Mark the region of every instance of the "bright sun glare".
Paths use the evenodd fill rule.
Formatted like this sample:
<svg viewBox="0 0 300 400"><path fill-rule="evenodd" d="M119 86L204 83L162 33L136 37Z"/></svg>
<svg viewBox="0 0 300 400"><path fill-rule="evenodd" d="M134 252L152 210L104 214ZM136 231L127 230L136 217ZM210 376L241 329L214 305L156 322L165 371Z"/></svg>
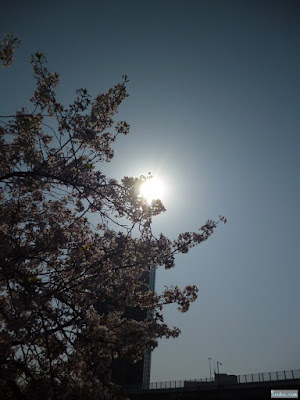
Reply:
<svg viewBox="0 0 300 400"><path fill-rule="evenodd" d="M147 203L151 203L153 199L154 200L158 199L162 200L164 192L164 187L162 181L157 178L153 177L152 177L142 184L140 192L142 196L146 199Z"/></svg>

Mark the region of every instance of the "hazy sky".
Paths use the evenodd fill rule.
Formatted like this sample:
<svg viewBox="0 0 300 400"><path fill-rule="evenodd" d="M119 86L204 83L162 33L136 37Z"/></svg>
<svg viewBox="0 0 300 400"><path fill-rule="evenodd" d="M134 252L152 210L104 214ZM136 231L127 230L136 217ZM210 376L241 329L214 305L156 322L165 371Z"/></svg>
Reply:
<svg viewBox="0 0 300 400"><path fill-rule="evenodd" d="M152 356L152 381L209 377L208 356L222 362L219 372L238 373L264 372L300 368L300 298L299 215L300 193L299 181L300 153L299 125L300 7L297 0L178 1L174 0L146 1L72 1L46 1L8 2L1 6L0 24L2 32L14 32L23 39L23 45L17 52L14 66L0 73L0 114L11 113L27 103L34 88L29 54L36 51L44 52L49 60L49 69L61 73L62 83L58 91L59 97L66 104L71 103L77 88L87 88L94 96L121 81L122 74L128 74L130 96L121 107L119 117L131 124L131 133L117 142L115 159L102 169L111 177L136 176L150 172L163 178L168 188L165 204L168 211L154 222L154 232L162 232L172 238L184 231L196 230L208 219L217 219L220 213L228 218L228 223L219 227L212 239L178 258L175 270L157 272L156 286L158 290L166 284L198 284L200 296L186 315L171 307L165 313L168 323L179 327L183 334L176 340L163 340Z"/></svg>

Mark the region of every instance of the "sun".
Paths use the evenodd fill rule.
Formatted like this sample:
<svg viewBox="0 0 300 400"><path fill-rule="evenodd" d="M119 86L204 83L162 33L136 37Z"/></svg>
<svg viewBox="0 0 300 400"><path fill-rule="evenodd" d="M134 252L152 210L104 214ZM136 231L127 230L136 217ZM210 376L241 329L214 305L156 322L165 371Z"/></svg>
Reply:
<svg viewBox="0 0 300 400"><path fill-rule="evenodd" d="M141 185L140 193L142 196L149 204L154 200L158 199L162 200L164 193L164 186L161 180L155 177L151 177L153 178L150 178L145 182Z"/></svg>

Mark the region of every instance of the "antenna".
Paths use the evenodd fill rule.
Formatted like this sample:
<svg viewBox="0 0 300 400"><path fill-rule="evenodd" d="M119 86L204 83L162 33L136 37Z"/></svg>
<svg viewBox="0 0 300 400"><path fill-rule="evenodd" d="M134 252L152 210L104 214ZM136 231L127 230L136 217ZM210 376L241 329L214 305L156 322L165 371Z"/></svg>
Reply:
<svg viewBox="0 0 300 400"><path fill-rule="evenodd" d="M217 364L218 376L219 374L219 365L222 365L222 363L218 361L217 360Z"/></svg>
<svg viewBox="0 0 300 400"><path fill-rule="evenodd" d="M219 365L222 365L222 363L218 361L217 362L217 368L218 372L217 377L217 383L219 386L219 377L220 379L219 372Z"/></svg>
<svg viewBox="0 0 300 400"><path fill-rule="evenodd" d="M210 382L211 380L211 359L209 356L208 361L209 359L209 363L210 377Z"/></svg>

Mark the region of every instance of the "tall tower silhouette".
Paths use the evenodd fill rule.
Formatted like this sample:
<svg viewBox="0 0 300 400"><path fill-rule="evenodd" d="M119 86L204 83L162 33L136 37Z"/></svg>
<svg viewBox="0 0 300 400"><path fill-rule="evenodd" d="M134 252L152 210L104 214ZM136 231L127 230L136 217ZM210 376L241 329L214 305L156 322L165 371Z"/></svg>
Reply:
<svg viewBox="0 0 300 400"><path fill-rule="evenodd" d="M114 382L124 387L133 385L137 388L147 389L150 385L151 363L151 351L145 352L143 358L134 364L125 359L119 358L112 361L112 377ZM151 313L147 310L143 310L139 308L130 308L125 312L125 316L140 321L151 318ZM149 273L147 274L146 283L147 290L154 291L155 287L156 268L149 268Z"/></svg>
<svg viewBox="0 0 300 400"><path fill-rule="evenodd" d="M151 360L151 351L146 351L143 356L143 358L135 363L133 363L126 359L120 357L113 360L111 365L112 369L112 378L113 382L125 388L128 386L134 386L138 389L147 388L150 386ZM151 313L147 310L136 307L127 307L124 314L124 318L129 318L138 321L142 321L151 318ZM155 287L156 268L149 268L141 278L144 282L145 291L149 290L154 291ZM95 304L96 311L101 314L106 314L108 304Z"/></svg>

